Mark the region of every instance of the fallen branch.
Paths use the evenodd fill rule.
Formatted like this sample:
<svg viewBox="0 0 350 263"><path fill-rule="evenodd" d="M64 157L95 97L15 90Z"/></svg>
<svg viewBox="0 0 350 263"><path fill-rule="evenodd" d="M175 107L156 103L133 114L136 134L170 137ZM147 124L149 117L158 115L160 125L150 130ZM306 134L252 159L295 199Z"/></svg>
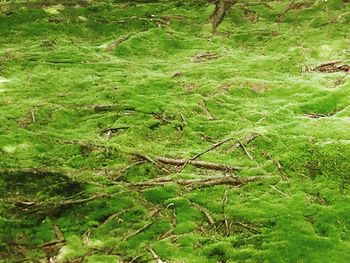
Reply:
<svg viewBox="0 0 350 263"><path fill-rule="evenodd" d="M94 195L90 197L82 199L74 200L67 200L60 202L21 202L23 201L16 202L16 206L20 206L25 208L22 209L24 210L22 214L28 214L36 212L45 211L50 211L62 208L63 207L73 205L82 204L96 199L105 196L104 194L100 195Z"/></svg>
<svg viewBox="0 0 350 263"><path fill-rule="evenodd" d="M194 166L199 168L211 170L233 171L237 171L242 169L242 167L236 166L232 166L224 164L208 162L204 161L190 160L182 159L178 159L163 157L157 157L157 161L166 164L178 166L183 165L186 163Z"/></svg>
<svg viewBox="0 0 350 263"><path fill-rule="evenodd" d="M110 222L116 218L120 217L120 216L134 207L135 206L132 206L125 209L122 209L122 210L115 213L108 217L100 226L104 225Z"/></svg>
<svg viewBox="0 0 350 263"><path fill-rule="evenodd" d="M157 168L162 171L166 173L171 173L168 170L161 166L158 162L154 160L150 157L146 155L139 153L134 153L135 156L145 161L147 161L151 163Z"/></svg>
<svg viewBox="0 0 350 263"><path fill-rule="evenodd" d="M146 250L150 252L154 260L158 263L163 263L165 262L161 260L161 259L151 247L147 246L146 249Z"/></svg>
<svg viewBox="0 0 350 263"><path fill-rule="evenodd" d="M154 223L152 221L145 224L145 225L133 232L132 232L123 238L122 241L125 241L134 236L140 233L146 229L151 225Z"/></svg>
<svg viewBox="0 0 350 263"><path fill-rule="evenodd" d="M196 203L193 202L189 200L191 204L192 204L205 216L207 220L210 225L214 225L215 223L215 221L208 210L208 209L205 208Z"/></svg>
<svg viewBox="0 0 350 263"><path fill-rule="evenodd" d="M203 111L206 113L208 120L214 120L215 118L212 114L208 109L206 105L206 104L205 100L201 100L200 103L200 105Z"/></svg>
<svg viewBox="0 0 350 263"><path fill-rule="evenodd" d="M268 185L277 192L284 196L289 198L289 195L283 192L276 187L272 185Z"/></svg>
<svg viewBox="0 0 350 263"><path fill-rule="evenodd" d="M221 176L217 177L210 177L202 179L171 179L167 178L163 181L158 179L159 180L150 180L142 182L131 184L131 186L138 187L146 187L163 186L169 184L178 184L186 187L195 188L202 188L209 187L217 185L229 185L237 187L257 180L271 178L271 176L253 176L249 177L229 176Z"/></svg>
<svg viewBox="0 0 350 263"><path fill-rule="evenodd" d="M209 52L203 52L205 53L201 53L196 56L190 60L193 62L196 63L207 62L205 61L215 60L219 58L219 56L217 54Z"/></svg>
<svg viewBox="0 0 350 263"><path fill-rule="evenodd" d="M254 132L247 135L243 138L238 140L234 143L230 145L225 148L224 147L224 151L226 151L230 149L234 150L239 148L243 146L242 145L246 146L247 145L256 139L259 135L259 134Z"/></svg>
<svg viewBox="0 0 350 263"><path fill-rule="evenodd" d="M296 2L294 3L290 3L283 13L278 15L277 18L277 22L281 22L283 18L287 15L288 12L294 10L298 10L310 7L313 3L311 2L303 3L305 2Z"/></svg>
<svg viewBox="0 0 350 263"><path fill-rule="evenodd" d="M341 72L345 72L346 74L350 73L350 65L346 64L339 64L343 61L331 61L333 62L329 62L321 64L317 66L313 67L304 66L301 71L302 73L309 72L315 72L328 73Z"/></svg>
<svg viewBox="0 0 350 263"><path fill-rule="evenodd" d="M224 217L225 233L226 236L229 236L230 234L230 228L228 223L228 219L226 214L225 209L228 199L228 190L225 190L222 200L222 210Z"/></svg>
<svg viewBox="0 0 350 263"><path fill-rule="evenodd" d="M193 161L195 160L206 153L215 149L227 142L233 139L234 138L226 138L228 139L224 139L224 140L214 144L213 145L202 152L197 154L185 162L185 163L178 172L181 172L186 166L189 162L189 161Z"/></svg>
<svg viewBox="0 0 350 263"><path fill-rule="evenodd" d="M244 143L242 143L239 139L238 142L247 156L250 160L254 160L254 159L248 150L245 146Z"/></svg>
<svg viewBox="0 0 350 263"><path fill-rule="evenodd" d="M124 42L130 39L133 35L134 34L129 33L129 34L122 36L108 45L104 50L105 52L109 52L115 49Z"/></svg>

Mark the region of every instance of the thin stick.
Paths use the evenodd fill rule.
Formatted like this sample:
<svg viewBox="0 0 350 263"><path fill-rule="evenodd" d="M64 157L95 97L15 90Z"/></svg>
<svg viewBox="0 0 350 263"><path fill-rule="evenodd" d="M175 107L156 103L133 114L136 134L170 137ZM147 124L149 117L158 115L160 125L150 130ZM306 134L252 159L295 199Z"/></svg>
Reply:
<svg viewBox="0 0 350 263"><path fill-rule="evenodd" d="M230 228L229 228L227 216L225 211L225 207L227 203L228 199L228 190L225 190L222 201L222 210L224 217L225 228L225 232L226 236L229 236L230 234Z"/></svg>
<svg viewBox="0 0 350 263"><path fill-rule="evenodd" d="M156 157L157 161L166 164L179 166L187 163L199 168L211 170L216 170L233 171L237 171L242 169L242 167L236 166L232 166L224 164L216 163L201 161L183 159L179 159L163 157Z"/></svg>
<svg viewBox="0 0 350 263"><path fill-rule="evenodd" d="M133 232L132 232L123 238L122 241L125 241L134 236L140 233L146 229L151 225L154 223L152 221L145 224L145 225Z"/></svg>
<svg viewBox="0 0 350 263"><path fill-rule="evenodd" d="M146 249L146 250L150 252L154 260L158 263L164 263L161 259L151 247L147 246Z"/></svg>
<svg viewBox="0 0 350 263"><path fill-rule="evenodd" d="M193 204L199 211L203 213L207 220L210 225L214 225L215 223L215 221L208 210L205 208L196 203L193 202L189 200L191 204Z"/></svg>
<svg viewBox="0 0 350 263"><path fill-rule="evenodd" d="M199 188L203 187L208 187L216 185L225 185L238 186L243 185L247 183L263 179L272 178L271 176L253 176L249 177L229 176L221 176L217 177L212 177L201 179L186 179L188 180L181 179L175 180L177 179L171 180L168 179L164 181L156 180L150 180L142 182L135 183L130 186L137 187L144 187L163 186L172 183L182 185L182 186Z"/></svg>
<svg viewBox="0 0 350 263"><path fill-rule="evenodd" d="M272 185L269 185L270 187L279 193L289 198L289 195L283 192L276 187Z"/></svg>
<svg viewBox="0 0 350 263"><path fill-rule="evenodd" d="M166 173L171 173L168 170L163 167L160 166L158 162L157 162L148 156L140 153L135 153L134 155L153 164L156 167L162 171Z"/></svg>
<svg viewBox="0 0 350 263"><path fill-rule="evenodd" d="M238 141L238 142L244 151L246 155L247 155L250 160L254 160L254 159L251 154L250 154L248 150L243 143L239 140Z"/></svg>
<svg viewBox="0 0 350 263"><path fill-rule="evenodd" d="M36 123L36 120L35 113L32 109L31 111L31 116L33 124L34 123Z"/></svg>

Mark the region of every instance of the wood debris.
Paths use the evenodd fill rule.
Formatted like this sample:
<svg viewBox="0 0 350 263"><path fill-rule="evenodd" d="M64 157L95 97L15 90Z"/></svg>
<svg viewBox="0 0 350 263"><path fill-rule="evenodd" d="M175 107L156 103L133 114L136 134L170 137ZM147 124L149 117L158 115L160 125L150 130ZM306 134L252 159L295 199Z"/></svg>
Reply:
<svg viewBox="0 0 350 263"><path fill-rule="evenodd" d="M160 157L156 157L156 160L161 163L170 165L181 166L186 164L194 166L198 168L211 170L232 171L237 171L242 169L242 167L238 166L234 166L225 164L217 163L202 161L194 160L180 159L174 158Z"/></svg>
<svg viewBox="0 0 350 263"><path fill-rule="evenodd" d="M215 60L219 58L220 57L216 54L211 52L203 52L205 53L201 53L197 55L193 58L192 57L192 62L196 63L200 63L212 60Z"/></svg>
<svg viewBox="0 0 350 263"><path fill-rule="evenodd" d="M170 184L177 184L185 187L194 188L202 188L209 187L217 185L228 185L237 187L248 183L253 182L258 180L271 178L271 176L252 176L248 177L234 176L215 176L211 177L196 179L174 179L167 177L162 180L160 179L144 181L145 182L139 182L131 184L132 186L137 187L145 187L164 186Z"/></svg>
<svg viewBox="0 0 350 263"><path fill-rule="evenodd" d="M120 37L116 40L109 44L104 50L105 52L109 52L115 49L124 42L130 39L133 35L133 34L129 33L131 34L124 35Z"/></svg>
<svg viewBox="0 0 350 263"><path fill-rule="evenodd" d="M342 61L332 61L334 62L329 62L323 63L317 66L313 67L309 67L305 66L302 68L302 72L315 72L328 73L341 72L350 73L350 65L348 64L342 64L341 65Z"/></svg>

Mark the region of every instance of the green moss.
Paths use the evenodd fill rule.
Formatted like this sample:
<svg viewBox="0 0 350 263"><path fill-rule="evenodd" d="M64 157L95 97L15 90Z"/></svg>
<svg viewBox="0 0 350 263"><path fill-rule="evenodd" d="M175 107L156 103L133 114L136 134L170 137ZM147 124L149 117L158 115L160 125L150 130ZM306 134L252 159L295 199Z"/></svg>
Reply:
<svg viewBox="0 0 350 263"><path fill-rule="evenodd" d="M152 247L163 261L224 262L349 262L349 149L348 145L349 91L348 79L343 73L301 72L306 69L337 59L348 65L349 5L339 0L317 1L313 6L289 11L279 24L276 19L290 4L285 1L271 1L272 10L263 5L250 6L248 11L237 5L228 13L217 35L212 35L207 20L214 8L198 1L99 1L89 4L72 5L72 1L60 1L65 8L58 8L52 0L43 6L36 1L11 5L9 9L0 13L0 77L10 81L0 83L0 198L0 259L35 261L45 260L48 256L40 246L57 238L55 224L68 242L54 253L63 261L111 262L118 261L150 261L153 257L146 247ZM155 187L136 187L131 184L150 180L197 179L224 174L187 166L178 174L179 167L165 166L169 175L151 163L142 163L133 153L140 152L155 160L157 156L190 158L226 138L242 139L252 133L257 133L259 137L246 145L246 150L232 146L232 141L206 153L197 160L243 166L238 176L273 176L241 187L215 186L206 188L184 187L171 183ZM53 209L40 209L45 202L62 203L70 200L79 202ZM104 51L108 45L130 34L129 38L110 51ZM207 217L195 204L204 208L217 223L211 226ZM225 233L224 219L226 214L231 234ZM226 192L228 199L224 208L222 200ZM205 53L217 56L205 58ZM258 18L252 23L252 14Z"/></svg>

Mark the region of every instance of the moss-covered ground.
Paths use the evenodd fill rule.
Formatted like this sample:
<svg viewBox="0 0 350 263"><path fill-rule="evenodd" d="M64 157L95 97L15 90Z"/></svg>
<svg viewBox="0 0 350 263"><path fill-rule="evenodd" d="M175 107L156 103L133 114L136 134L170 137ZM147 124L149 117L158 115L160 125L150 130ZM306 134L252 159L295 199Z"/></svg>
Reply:
<svg viewBox="0 0 350 263"><path fill-rule="evenodd" d="M191 1L161 1L148 4L122 1L98 1L74 5L69 1L61 1L61 5L44 5L39 2L16 5L1 5L0 24L0 258L3 262L79 262L146 262L158 260L169 262L350 262L350 81L345 71L330 73L304 70L331 61L350 64L350 4L345 1L329 0L287 12L283 19L275 19L289 6L287 1L271 2L272 10L263 5L234 6L214 36L207 20L214 6L198 4ZM194 184L186 186L178 182L209 177L230 176L228 172L196 168L189 164L181 168L157 163L157 156L188 159L229 137L233 139L201 156L196 160L243 167L235 176L257 176L258 180L237 187L225 184L204 187ZM151 162L135 157L135 152L150 157ZM162 179L160 187L153 184ZM147 181L151 184L137 185Z"/></svg>

